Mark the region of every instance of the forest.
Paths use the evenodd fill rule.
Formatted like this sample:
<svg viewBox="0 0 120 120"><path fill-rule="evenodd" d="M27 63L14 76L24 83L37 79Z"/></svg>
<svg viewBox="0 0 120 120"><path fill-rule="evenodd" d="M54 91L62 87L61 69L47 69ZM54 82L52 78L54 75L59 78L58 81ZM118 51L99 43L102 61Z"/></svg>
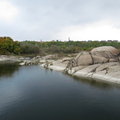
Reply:
<svg viewBox="0 0 120 120"><path fill-rule="evenodd" d="M60 54L64 54L77 53L81 51L88 51L96 47L103 46L113 46L119 49L120 49L120 42L116 40L114 41L110 40L104 41L91 41L93 40L85 41L71 41L73 40L67 41L60 41L56 40L50 41L20 41L16 41L9 37L0 37L0 54L3 55L34 55L41 55L54 54L58 53Z"/></svg>

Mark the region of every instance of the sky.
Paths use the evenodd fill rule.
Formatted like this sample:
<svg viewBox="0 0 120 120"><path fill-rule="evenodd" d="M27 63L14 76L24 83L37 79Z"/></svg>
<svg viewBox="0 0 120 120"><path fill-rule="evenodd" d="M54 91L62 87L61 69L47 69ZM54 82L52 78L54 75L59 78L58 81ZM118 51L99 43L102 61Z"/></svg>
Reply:
<svg viewBox="0 0 120 120"><path fill-rule="evenodd" d="M120 40L120 0L0 0L0 36L9 36L16 40L22 41L25 40L68 40L69 36L71 40Z"/></svg>

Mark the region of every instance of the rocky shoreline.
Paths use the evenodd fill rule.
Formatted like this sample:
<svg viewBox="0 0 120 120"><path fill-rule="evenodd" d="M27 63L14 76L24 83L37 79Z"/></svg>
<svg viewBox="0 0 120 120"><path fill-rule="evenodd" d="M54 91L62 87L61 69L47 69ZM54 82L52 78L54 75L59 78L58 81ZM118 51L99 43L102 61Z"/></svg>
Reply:
<svg viewBox="0 0 120 120"><path fill-rule="evenodd" d="M48 61L40 65L43 67L54 70L63 72L73 76L90 80L93 80L103 82L101 81L106 82L120 84L120 66L119 55L119 51L116 49L110 46L106 47L105 45L105 47L95 48L97 50L91 50L94 51L90 53L86 52L78 54L75 58L67 58L59 59L54 61L46 60Z"/></svg>
<svg viewBox="0 0 120 120"><path fill-rule="evenodd" d="M0 63L18 63L20 65L32 65L41 63L39 62L40 60L40 56L33 57L33 58L21 56L5 55L0 55Z"/></svg>
<svg viewBox="0 0 120 120"><path fill-rule="evenodd" d="M120 84L120 63L116 62L113 62L109 63L105 63L101 65L101 64L92 65L86 66L81 66L74 68L66 73L70 75L72 76L75 76L76 77L85 79L98 81L103 82L101 81L105 82L114 83ZM65 73L66 66L65 65L65 64L60 63L60 60L56 61L54 61L52 65L48 65L47 69L51 69L57 71L63 72ZM43 64L39 65L46 68L46 63ZM96 72L94 72L95 70L96 68Z"/></svg>
<svg viewBox="0 0 120 120"><path fill-rule="evenodd" d="M6 62L7 63L21 62L25 59L25 58L21 56L17 56L7 55L0 55L0 63Z"/></svg>
<svg viewBox="0 0 120 120"><path fill-rule="evenodd" d="M120 60L119 62L120 55L118 50L110 46L111 47L106 47L105 45L105 47L93 49L92 52L81 52L75 57L66 57L60 58L56 56L58 55L49 55L41 57L42 56L38 56L31 58L24 57L18 56L0 56L0 62L5 61L19 62L19 65L39 65L45 68L54 70L66 73L72 76L73 76L90 80L94 80L96 81L113 83L120 84Z"/></svg>

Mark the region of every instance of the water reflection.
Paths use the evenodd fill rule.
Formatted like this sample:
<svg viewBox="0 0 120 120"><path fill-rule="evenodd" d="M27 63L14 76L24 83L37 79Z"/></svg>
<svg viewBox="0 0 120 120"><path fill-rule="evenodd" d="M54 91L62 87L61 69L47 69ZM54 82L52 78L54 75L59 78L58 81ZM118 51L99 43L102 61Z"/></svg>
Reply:
<svg viewBox="0 0 120 120"><path fill-rule="evenodd" d="M120 88L120 85L119 84L111 83L103 81L99 81L92 79L84 79L74 76L73 75L74 80L78 81L76 82L81 82L87 84L88 84L97 88L106 89L111 89L116 88L114 87Z"/></svg>
<svg viewBox="0 0 120 120"><path fill-rule="evenodd" d="M89 85L92 86L103 89L109 89L116 88L114 87L120 88L120 85L111 83L105 82L102 81L102 82L91 79L92 80L84 79L74 76L72 76L74 79L72 79L80 83L81 83L81 82ZM3 62L5 63L0 63L0 77L12 77L12 76L14 73L15 72L19 70L20 66L19 67L18 63L10 63L6 62L8 63ZM55 72L52 70L44 69L46 73L50 71L53 72L51 71ZM70 76L72 75L65 74L64 72L64 75L72 77Z"/></svg>
<svg viewBox="0 0 120 120"><path fill-rule="evenodd" d="M92 79L84 79L76 76L72 76L68 74L64 73L63 72L64 75L72 77L74 81L75 80L77 82L87 84L94 87L102 89L107 89L120 88L120 85L116 83L112 83L103 81L99 81Z"/></svg>
<svg viewBox="0 0 120 120"><path fill-rule="evenodd" d="M80 79L75 77L74 80L71 76L65 75L59 72L51 72L48 70L43 69L38 66L24 66L19 69L19 66L13 65L13 67L10 63L10 65L6 65L1 67L0 68L4 67L2 68L9 73L11 72L12 77L8 77L9 80L5 80L7 79L1 78L0 85L0 120L75 120L120 120L119 109L120 111L120 103L119 105L120 97L120 93L119 89L111 89L114 87L111 85L106 83ZM6 74L2 74L2 76L6 76ZM99 88L101 89L96 89Z"/></svg>
<svg viewBox="0 0 120 120"><path fill-rule="evenodd" d="M11 77L16 70L17 72L19 68L18 63L0 63L0 77Z"/></svg>

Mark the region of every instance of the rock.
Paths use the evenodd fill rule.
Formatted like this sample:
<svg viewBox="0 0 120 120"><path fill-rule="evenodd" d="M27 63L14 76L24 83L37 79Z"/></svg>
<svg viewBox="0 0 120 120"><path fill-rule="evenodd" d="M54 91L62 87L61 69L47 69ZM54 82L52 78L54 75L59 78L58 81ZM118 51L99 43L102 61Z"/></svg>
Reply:
<svg viewBox="0 0 120 120"><path fill-rule="evenodd" d="M91 49L91 54L95 56L104 57L108 59L118 57L120 53L119 50L118 50L115 48L111 46L101 46L103 47L98 47L93 49L92 51Z"/></svg>
<svg viewBox="0 0 120 120"><path fill-rule="evenodd" d="M77 76L78 77L96 81L97 80L101 82L101 81L115 83L119 83L120 85L120 59L119 55L120 55L119 51L115 48L111 46L105 46L101 47L95 48L89 52L81 52L75 57L71 59L67 58L60 59L58 60L54 60L51 65L47 62L46 64L42 64L42 66L47 68L59 71L65 72L73 76Z"/></svg>
<svg viewBox="0 0 120 120"><path fill-rule="evenodd" d="M40 56L38 57L38 56L31 59L27 60L22 60L24 61L19 64L20 65L36 65L40 63L40 59L41 57Z"/></svg>
<svg viewBox="0 0 120 120"><path fill-rule="evenodd" d="M57 55L49 55L42 57L42 59L48 60L57 58Z"/></svg>
<svg viewBox="0 0 120 120"><path fill-rule="evenodd" d="M26 64L23 62L18 64L22 66Z"/></svg>
<svg viewBox="0 0 120 120"><path fill-rule="evenodd" d="M81 52L74 58L69 61L65 70L66 71L70 71L68 70L73 71L71 70L75 67L81 66L85 66L97 64L101 64L109 62L119 62L119 57L120 53L119 50L118 50L115 48L111 46L102 46L104 47L99 47L95 48L89 52Z"/></svg>
<svg viewBox="0 0 120 120"><path fill-rule="evenodd" d="M93 64L104 63L108 62L108 59L104 57L98 56L94 56L96 55L92 56L93 58Z"/></svg>
<svg viewBox="0 0 120 120"><path fill-rule="evenodd" d="M4 62L7 63L19 63L25 60L27 58L25 57L20 56L6 55L0 55L0 63Z"/></svg>
<svg viewBox="0 0 120 120"><path fill-rule="evenodd" d="M90 52L83 52L81 53L80 53L76 56L74 60L76 61L76 66L84 65L88 65L92 64L92 58L90 54L88 53Z"/></svg>
<svg viewBox="0 0 120 120"><path fill-rule="evenodd" d="M62 59L62 62L68 62L72 59L70 57L66 57Z"/></svg>
<svg viewBox="0 0 120 120"><path fill-rule="evenodd" d="M119 61L119 59L109 59L109 62L115 62Z"/></svg>

